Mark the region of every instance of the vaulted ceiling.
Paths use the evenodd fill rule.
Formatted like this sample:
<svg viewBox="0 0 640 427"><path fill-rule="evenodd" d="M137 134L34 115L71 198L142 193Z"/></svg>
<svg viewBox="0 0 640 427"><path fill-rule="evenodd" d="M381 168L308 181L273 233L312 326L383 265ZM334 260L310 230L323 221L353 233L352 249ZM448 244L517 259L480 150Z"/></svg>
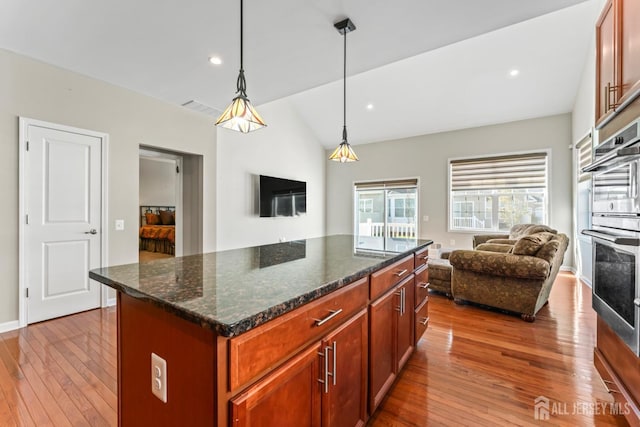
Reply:
<svg viewBox="0 0 640 427"><path fill-rule="evenodd" d="M248 94L255 106L286 97L327 148L339 141L342 119L342 38L332 24L348 15L358 28L348 35L348 121L350 141L356 144L561 113L571 111L593 33L593 28L602 0L395 0L245 0L245 64ZM55 2L4 0L0 20L0 47L178 105L194 100L218 110L224 109L234 95L239 62L239 1L151 0L90 2L85 0L59 0ZM216 66L207 62L210 56L219 56L223 64ZM520 71L515 78L509 74L514 68Z"/></svg>

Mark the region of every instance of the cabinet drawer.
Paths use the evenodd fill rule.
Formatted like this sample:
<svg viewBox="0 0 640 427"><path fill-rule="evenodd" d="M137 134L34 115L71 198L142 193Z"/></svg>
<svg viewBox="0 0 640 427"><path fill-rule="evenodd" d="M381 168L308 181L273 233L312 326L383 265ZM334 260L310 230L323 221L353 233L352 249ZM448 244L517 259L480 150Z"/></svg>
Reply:
<svg viewBox="0 0 640 427"><path fill-rule="evenodd" d="M429 280L429 272L428 265L424 265L420 270L416 271L415 290L415 309L422 304L428 296Z"/></svg>
<svg viewBox="0 0 640 427"><path fill-rule="evenodd" d="M414 268L414 255L412 254L376 272L371 275L371 286L370 297L372 301L383 294L401 280L411 274Z"/></svg>
<svg viewBox="0 0 640 427"><path fill-rule="evenodd" d="M428 311L428 296L427 298L415 311L415 341L416 345L424 333L427 329L428 324L429 320Z"/></svg>
<svg viewBox="0 0 640 427"><path fill-rule="evenodd" d="M282 362L292 356L294 352L340 325L354 313L366 306L368 294L368 276L286 314L253 329L229 341L230 373L230 388L233 393L241 386L275 368ZM320 319L326 319L332 317L321 324Z"/></svg>
<svg viewBox="0 0 640 427"><path fill-rule="evenodd" d="M415 252L414 265L414 269L417 269L423 265L426 265L428 260L428 247L425 247L419 251Z"/></svg>

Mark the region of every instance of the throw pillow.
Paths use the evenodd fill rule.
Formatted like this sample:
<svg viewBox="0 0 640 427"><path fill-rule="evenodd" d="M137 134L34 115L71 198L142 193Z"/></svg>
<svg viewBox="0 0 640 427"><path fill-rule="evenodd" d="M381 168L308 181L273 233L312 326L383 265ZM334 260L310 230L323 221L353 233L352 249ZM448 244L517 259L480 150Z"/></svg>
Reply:
<svg viewBox="0 0 640 427"><path fill-rule="evenodd" d="M150 213L145 213L146 224L149 225L158 225L161 223L161 219L159 215L158 214Z"/></svg>
<svg viewBox="0 0 640 427"><path fill-rule="evenodd" d="M174 225L175 223L175 217L173 212L172 211L160 210L159 212L162 225Z"/></svg>
<svg viewBox="0 0 640 427"><path fill-rule="evenodd" d="M525 255L532 256L536 254L544 245L547 242L553 237L552 233L545 232L528 235L521 237L514 245L512 253L515 255Z"/></svg>

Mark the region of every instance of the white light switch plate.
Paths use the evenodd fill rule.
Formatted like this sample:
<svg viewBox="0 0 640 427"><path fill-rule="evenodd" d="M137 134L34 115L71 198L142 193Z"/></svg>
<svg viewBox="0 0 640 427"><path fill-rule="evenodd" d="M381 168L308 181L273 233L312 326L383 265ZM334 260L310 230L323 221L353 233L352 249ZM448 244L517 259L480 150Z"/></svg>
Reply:
<svg viewBox="0 0 640 427"><path fill-rule="evenodd" d="M118 231L123 231L124 229L124 220L122 219L117 219L119 220L115 220L115 230Z"/></svg>
<svg viewBox="0 0 640 427"><path fill-rule="evenodd" d="M167 401L167 366L166 361L155 353L151 353L151 385L152 393L165 404Z"/></svg>

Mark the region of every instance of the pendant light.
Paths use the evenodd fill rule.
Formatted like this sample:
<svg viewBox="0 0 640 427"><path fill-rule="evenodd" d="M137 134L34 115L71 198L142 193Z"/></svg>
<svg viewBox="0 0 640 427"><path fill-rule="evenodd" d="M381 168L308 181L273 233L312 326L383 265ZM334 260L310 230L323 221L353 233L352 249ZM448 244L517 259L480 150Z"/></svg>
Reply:
<svg viewBox="0 0 640 427"><path fill-rule="evenodd" d="M338 161L342 163L357 161L359 160L357 156L348 142L346 124L346 37L347 33L355 30L356 28L353 22L348 18L334 24L339 33L343 35L344 40L343 71L343 122L342 141L330 156L329 159L334 161Z"/></svg>
<svg viewBox="0 0 640 427"><path fill-rule="evenodd" d="M247 97L246 90L246 82L244 74L243 61L243 0L240 0L240 66L239 75L237 81L237 95L229 106L216 121L216 126L219 126L244 133L250 132L266 126L262 118L253 107Z"/></svg>

